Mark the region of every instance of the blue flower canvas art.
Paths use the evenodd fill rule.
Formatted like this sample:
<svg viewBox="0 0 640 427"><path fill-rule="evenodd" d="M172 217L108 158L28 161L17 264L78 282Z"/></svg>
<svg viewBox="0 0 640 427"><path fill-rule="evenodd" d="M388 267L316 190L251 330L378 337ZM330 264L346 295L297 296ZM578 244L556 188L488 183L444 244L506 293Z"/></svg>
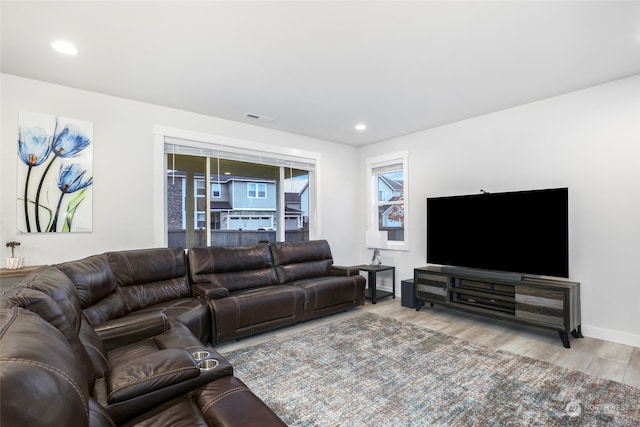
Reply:
<svg viewBox="0 0 640 427"><path fill-rule="evenodd" d="M17 231L23 233L92 232L93 139L93 124L90 122L56 116L25 112L21 112L19 117L18 140L18 152Z"/></svg>

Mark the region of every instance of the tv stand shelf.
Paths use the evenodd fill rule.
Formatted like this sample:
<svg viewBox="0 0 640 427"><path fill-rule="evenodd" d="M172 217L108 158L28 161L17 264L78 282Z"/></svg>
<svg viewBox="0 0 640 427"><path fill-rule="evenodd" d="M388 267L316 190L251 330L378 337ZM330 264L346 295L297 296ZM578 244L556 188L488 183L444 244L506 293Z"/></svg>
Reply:
<svg viewBox="0 0 640 427"><path fill-rule="evenodd" d="M418 301L416 312L426 303L439 305L462 311L527 325L558 331L564 346L570 348L568 333L575 338L582 338L580 319L580 284L566 279L487 272L428 265L414 269L414 288L415 296Z"/></svg>

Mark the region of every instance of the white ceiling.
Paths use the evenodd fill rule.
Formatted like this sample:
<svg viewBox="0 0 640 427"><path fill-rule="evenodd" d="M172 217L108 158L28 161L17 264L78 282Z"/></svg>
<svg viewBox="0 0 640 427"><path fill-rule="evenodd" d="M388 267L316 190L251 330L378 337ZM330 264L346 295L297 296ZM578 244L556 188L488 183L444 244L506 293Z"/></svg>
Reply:
<svg viewBox="0 0 640 427"><path fill-rule="evenodd" d="M194 1L73 1L1 1L1 71L6 73L358 146L383 140L584 88L640 73L640 1L412 1ZM76 45L81 53L70 58L53 51L48 44L57 39L67 39ZM246 118L245 112L274 118L271 122ZM360 133L353 129L356 122L366 122L368 129Z"/></svg>

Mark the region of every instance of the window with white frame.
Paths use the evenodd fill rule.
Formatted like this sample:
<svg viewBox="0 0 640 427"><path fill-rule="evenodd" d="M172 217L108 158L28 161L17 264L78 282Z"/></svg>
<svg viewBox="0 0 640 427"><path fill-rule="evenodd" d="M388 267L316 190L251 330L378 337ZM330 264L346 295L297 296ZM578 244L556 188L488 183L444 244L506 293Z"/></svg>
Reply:
<svg viewBox="0 0 640 427"><path fill-rule="evenodd" d="M386 238L381 247L385 249L391 249L408 250L408 231L407 170L408 156L406 152L399 152L373 158L367 159L367 168L369 192L368 231L380 231Z"/></svg>
<svg viewBox="0 0 640 427"><path fill-rule="evenodd" d="M211 186L211 197L214 198L221 198L221 184L219 183L212 183Z"/></svg>
<svg viewBox="0 0 640 427"><path fill-rule="evenodd" d="M267 185L264 183L247 183L247 198L258 198L263 199L267 197Z"/></svg>
<svg viewBox="0 0 640 427"><path fill-rule="evenodd" d="M310 233L316 234L315 216L317 201L315 170L317 159L313 157L305 158L289 154L277 154L201 143L164 136L166 191L165 195L167 244L172 247L199 247L256 243L261 240L298 241L310 239ZM291 221L293 215L297 221Z"/></svg>

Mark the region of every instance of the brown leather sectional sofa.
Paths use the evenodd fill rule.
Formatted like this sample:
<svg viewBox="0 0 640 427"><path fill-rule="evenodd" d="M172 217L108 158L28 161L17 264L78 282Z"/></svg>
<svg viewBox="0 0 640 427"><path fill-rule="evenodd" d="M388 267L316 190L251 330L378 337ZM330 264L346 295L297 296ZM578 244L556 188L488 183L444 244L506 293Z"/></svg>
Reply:
<svg viewBox="0 0 640 427"><path fill-rule="evenodd" d="M364 303L364 280L354 269L334 267L327 241L276 243L236 247L191 249L186 256L184 250L163 248L113 252L41 268L4 293L0 305L0 426L60 426L169 425L248 426L281 426L285 424L233 374L233 367L212 347L215 343L244 336L344 310ZM204 359L200 360L199 352L205 352Z"/></svg>

